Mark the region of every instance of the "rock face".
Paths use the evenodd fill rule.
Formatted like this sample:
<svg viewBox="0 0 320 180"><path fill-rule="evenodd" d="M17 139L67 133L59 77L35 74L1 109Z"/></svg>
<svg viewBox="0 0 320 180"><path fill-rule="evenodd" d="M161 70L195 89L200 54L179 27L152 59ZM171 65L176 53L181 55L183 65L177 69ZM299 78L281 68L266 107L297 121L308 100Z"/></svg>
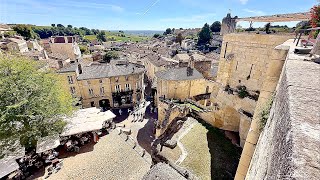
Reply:
<svg viewBox="0 0 320 180"><path fill-rule="evenodd" d="M319 122L320 118L319 110L320 104L320 99L319 95L320 89L319 83L320 65L309 61L303 61L304 57L295 55L290 51L284 67L280 81L278 85L277 92L270 112L270 116L262 133L257 144L246 178L250 180L257 179L320 179L320 150L319 146L320 142L320 126Z"/></svg>

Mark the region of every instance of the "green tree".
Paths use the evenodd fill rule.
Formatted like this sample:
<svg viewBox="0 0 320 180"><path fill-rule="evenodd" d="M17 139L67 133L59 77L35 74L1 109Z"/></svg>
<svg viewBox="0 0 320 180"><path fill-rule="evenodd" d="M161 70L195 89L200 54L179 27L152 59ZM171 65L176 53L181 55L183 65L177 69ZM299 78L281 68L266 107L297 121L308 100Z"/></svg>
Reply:
<svg viewBox="0 0 320 180"><path fill-rule="evenodd" d="M167 28L165 32L164 31L163 35L172 34L172 30L169 28Z"/></svg>
<svg viewBox="0 0 320 180"><path fill-rule="evenodd" d="M51 24L52 28L53 27L57 26L55 24Z"/></svg>
<svg viewBox="0 0 320 180"><path fill-rule="evenodd" d="M119 58L119 56L117 52L113 51L107 51L105 55L103 57L103 61L107 63L111 63L109 62L113 59L115 59Z"/></svg>
<svg viewBox="0 0 320 180"><path fill-rule="evenodd" d="M161 35L157 33L152 36L155 38L159 38Z"/></svg>
<svg viewBox="0 0 320 180"><path fill-rule="evenodd" d="M71 25L67 25L68 28L73 28L73 26Z"/></svg>
<svg viewBox="0 0 320 180"><path fill-rule="evenodd" d="M63 28L65 27L61 24L57 24L57 27L62 28Z"/></svg>
<svg viewBox="0 0 320 180"><path fill-rule="evenodd" d="M13 27L14 31L15 31L22 36L27 40L31 39L35 39L37 36L30 26L21 24L19 25L17 25Z"/></svg>
<svg viewBox="0 0 320 180"><path fill-rule="evenodd" d="M205 44L209 43L212 38L212 33L208 24L206 22L205 24L201 30L198 35L198 43L199 45L204 44Z"/></svg>
<svg viewBox="0 0 320 180"><path fill-rule="evenodd" d="M176 42L180 44L180 46L184 38L182 35L182 33L178 33L177 37L176 38Z"/></svg>
<svg viewBox="0 0 320 180"><path fill-rule="evenodd" d="M215 21L210 27L210 30L213 32L220 32L221 28L221 23L219 21Z"/></svg>
<svg viewBox="0 0 320 180"><path fill-rule="evenodd" d="M8 54L0 54L0 115L0 142L8 142L11 140L20 140L20 143L27 148L34 147L38 138L61 132L66 123L62 120L62 116L71 114L73 109L72 104L72 96L63 88L61 79L53 72L39 68L43 67L40 63L21 56L16 56Z"/></svg>
<svg viewBox="0 0 320 180"><path fill-rule="evenodd" d="M89 50L87 46L83 45L79 45L80 50L82 54L88 54L89 52Z"/></svg>
<svg viewBox="0 0 320 180"><path fill-rule="evenodd" d="M271 24L269 23L268 22L265 26L265 30L266 34L270 34L270 28Z"/></svg>
<svg viewBox="0 0 320 180"><path fill-rule="evenodd" d="M97 40L102 42L106 42L107 41L105 36L105 32L104 31L100 31L97 35Z"/></svg>

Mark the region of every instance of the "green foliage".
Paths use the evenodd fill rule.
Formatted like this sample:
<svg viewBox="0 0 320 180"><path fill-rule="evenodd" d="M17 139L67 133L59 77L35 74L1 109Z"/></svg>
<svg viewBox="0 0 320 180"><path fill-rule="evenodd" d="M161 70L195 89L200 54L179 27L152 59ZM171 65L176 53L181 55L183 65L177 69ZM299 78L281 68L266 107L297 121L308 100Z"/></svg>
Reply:
<svg viewBox="0 0 320 180"><path fill-rule="evenodd" d="M80 50L82 54L89 54L89 50L87 46L83 45L79 45Z"/></svg>
<svg viewBox="0 0 320 180"><path fill-rule="evenodd" d="M220 32L221 28L221 23L219 21L215 21L210 27L210 30L213 32Z"/></svg>
<svg viewBox="0 0 320 180"><path fill-rule="evenodd" d="M20 140L21 144L27 148L34 147L37 139L51 134L60 133L66 123L61 118L62 116L70 114L73 110L72 103L72 97L63 87L61 79L54 73L44 69L38 69L43 66L37 62L24 57L7 54L0 54L0 115L0 141L7 142L14 139Z"/></svg>
<svg viewBox="0 0 320 180"><path fill-rule="evenodd" d="M106 42L107 40L105 36L105 32L104 31L100 31L97 35L97 40L102 42Z"/></svg>
<svg viewBox="0 0 320 180"><path fill-rule="evenodd" d="M13 37L18 33L14 31L8 31L4 33L4 37L9 38L9 37Z"/></svg>
<svg viewBox="0 0 320 180"><path fill-rule="evenodd" d="M250 95L249 94L247 91L245 86L239 86L237 87L238 91L238 97L242 99Z"/></svg>
<svg viewBox="0 0 320 180"><path fill-rule="evenodd" d="M33 39L37 38L37 36L33 30L32 30L31 26L27 25L26 25L21 24L17 25L13 27L14 31L15 31L26 39L26 40Z"/></svg>
<svg viewBox="0 0 320 180"><path fill-rule="evenodd" d="M274 97L273 95L268 101L260 114L260 119L259 128L261 132L264 128L270 115L270 111L273 103Z"/></svg>
<svg viewBox="0 0 320 180"><path fill-rule="evenodd" d="M115 51L107 51L105 55L103 57L103 61L109 63L112 59L116 59L119 58L119 54Z"/></svg>
<svg viewBox="0 0 320 180"><path fill-rule="evenodd" d="M176 42L180 44L180 46L184 38L181 33L179 33L176 38Z"/></svg>
<svg viewBox="0 0 320 180"><path fill-rule="evenodd" d="M206 22L205 24L201 30L198 35L198 45L206 44L209 43L212 38L212 33L208 24Z"/></svg>
<svg viewBox="0 0 320 180"><path fill-rule="evenodd" d="M162 36L159 34L154 34L153 36L154 38L158 38Z"/></svg>
<svg viewBox="0 0 320 180"><path fill-rule="evenodd" d="M265 32L268 34L270 34L270 28L271 24L269 23L268 22L265 26Z"/></svg>
<svg viewBox="0 0 320 180"><path fill-rule="evenodd" d="M172 34L172 30L169 28L167 28L165 32L164 31L163 35Z"/></svg>

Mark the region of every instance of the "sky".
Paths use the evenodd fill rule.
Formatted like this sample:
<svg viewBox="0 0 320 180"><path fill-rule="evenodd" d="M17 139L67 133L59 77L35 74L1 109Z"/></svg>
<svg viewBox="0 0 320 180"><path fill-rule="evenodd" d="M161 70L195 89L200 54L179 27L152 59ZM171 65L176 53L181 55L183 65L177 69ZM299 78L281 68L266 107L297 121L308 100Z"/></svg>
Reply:
<svg viewBox="0 0 320 180"><path fill-rule="evenodd" d="M234 16L242 17L266 15L300 12L306 12L319 1L315 0L221 0L0 0L0 23L16 23L40 25L61 24L66 25L70 24L76 27L84 27L108 30L163 30L167 28L196 28L201 27L206 23L212 24L215 21L221 21L229 11ZM297 22L291 22L289 23L273 23L273 25L280 24L286 24L293 27ZM261 27L266 23L253 23L254 27ZM248 23L243 22L239 24L244 27L248 27Z"/></svg>

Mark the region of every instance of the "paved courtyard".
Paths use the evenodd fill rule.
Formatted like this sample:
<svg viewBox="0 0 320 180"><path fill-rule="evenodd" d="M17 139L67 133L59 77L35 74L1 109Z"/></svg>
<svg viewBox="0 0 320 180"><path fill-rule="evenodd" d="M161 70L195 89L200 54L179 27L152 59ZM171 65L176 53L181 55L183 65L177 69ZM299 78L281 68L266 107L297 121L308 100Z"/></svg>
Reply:
<svg viewBox="0 0 320 180"><path fill-rule="evenodd" d="M74 156L63 159L63 165L62 169L48 178L54 180L77 179L97 179L120 180L118 179L134 180L141 179L147 172L150 168L150 164L143 158L127 143L118 135L118 131L114 130L109 134L101 138L99 142L93 146L92 150L88 152L80 153ZM84 148L82 151L86 151Z"/></svg>

